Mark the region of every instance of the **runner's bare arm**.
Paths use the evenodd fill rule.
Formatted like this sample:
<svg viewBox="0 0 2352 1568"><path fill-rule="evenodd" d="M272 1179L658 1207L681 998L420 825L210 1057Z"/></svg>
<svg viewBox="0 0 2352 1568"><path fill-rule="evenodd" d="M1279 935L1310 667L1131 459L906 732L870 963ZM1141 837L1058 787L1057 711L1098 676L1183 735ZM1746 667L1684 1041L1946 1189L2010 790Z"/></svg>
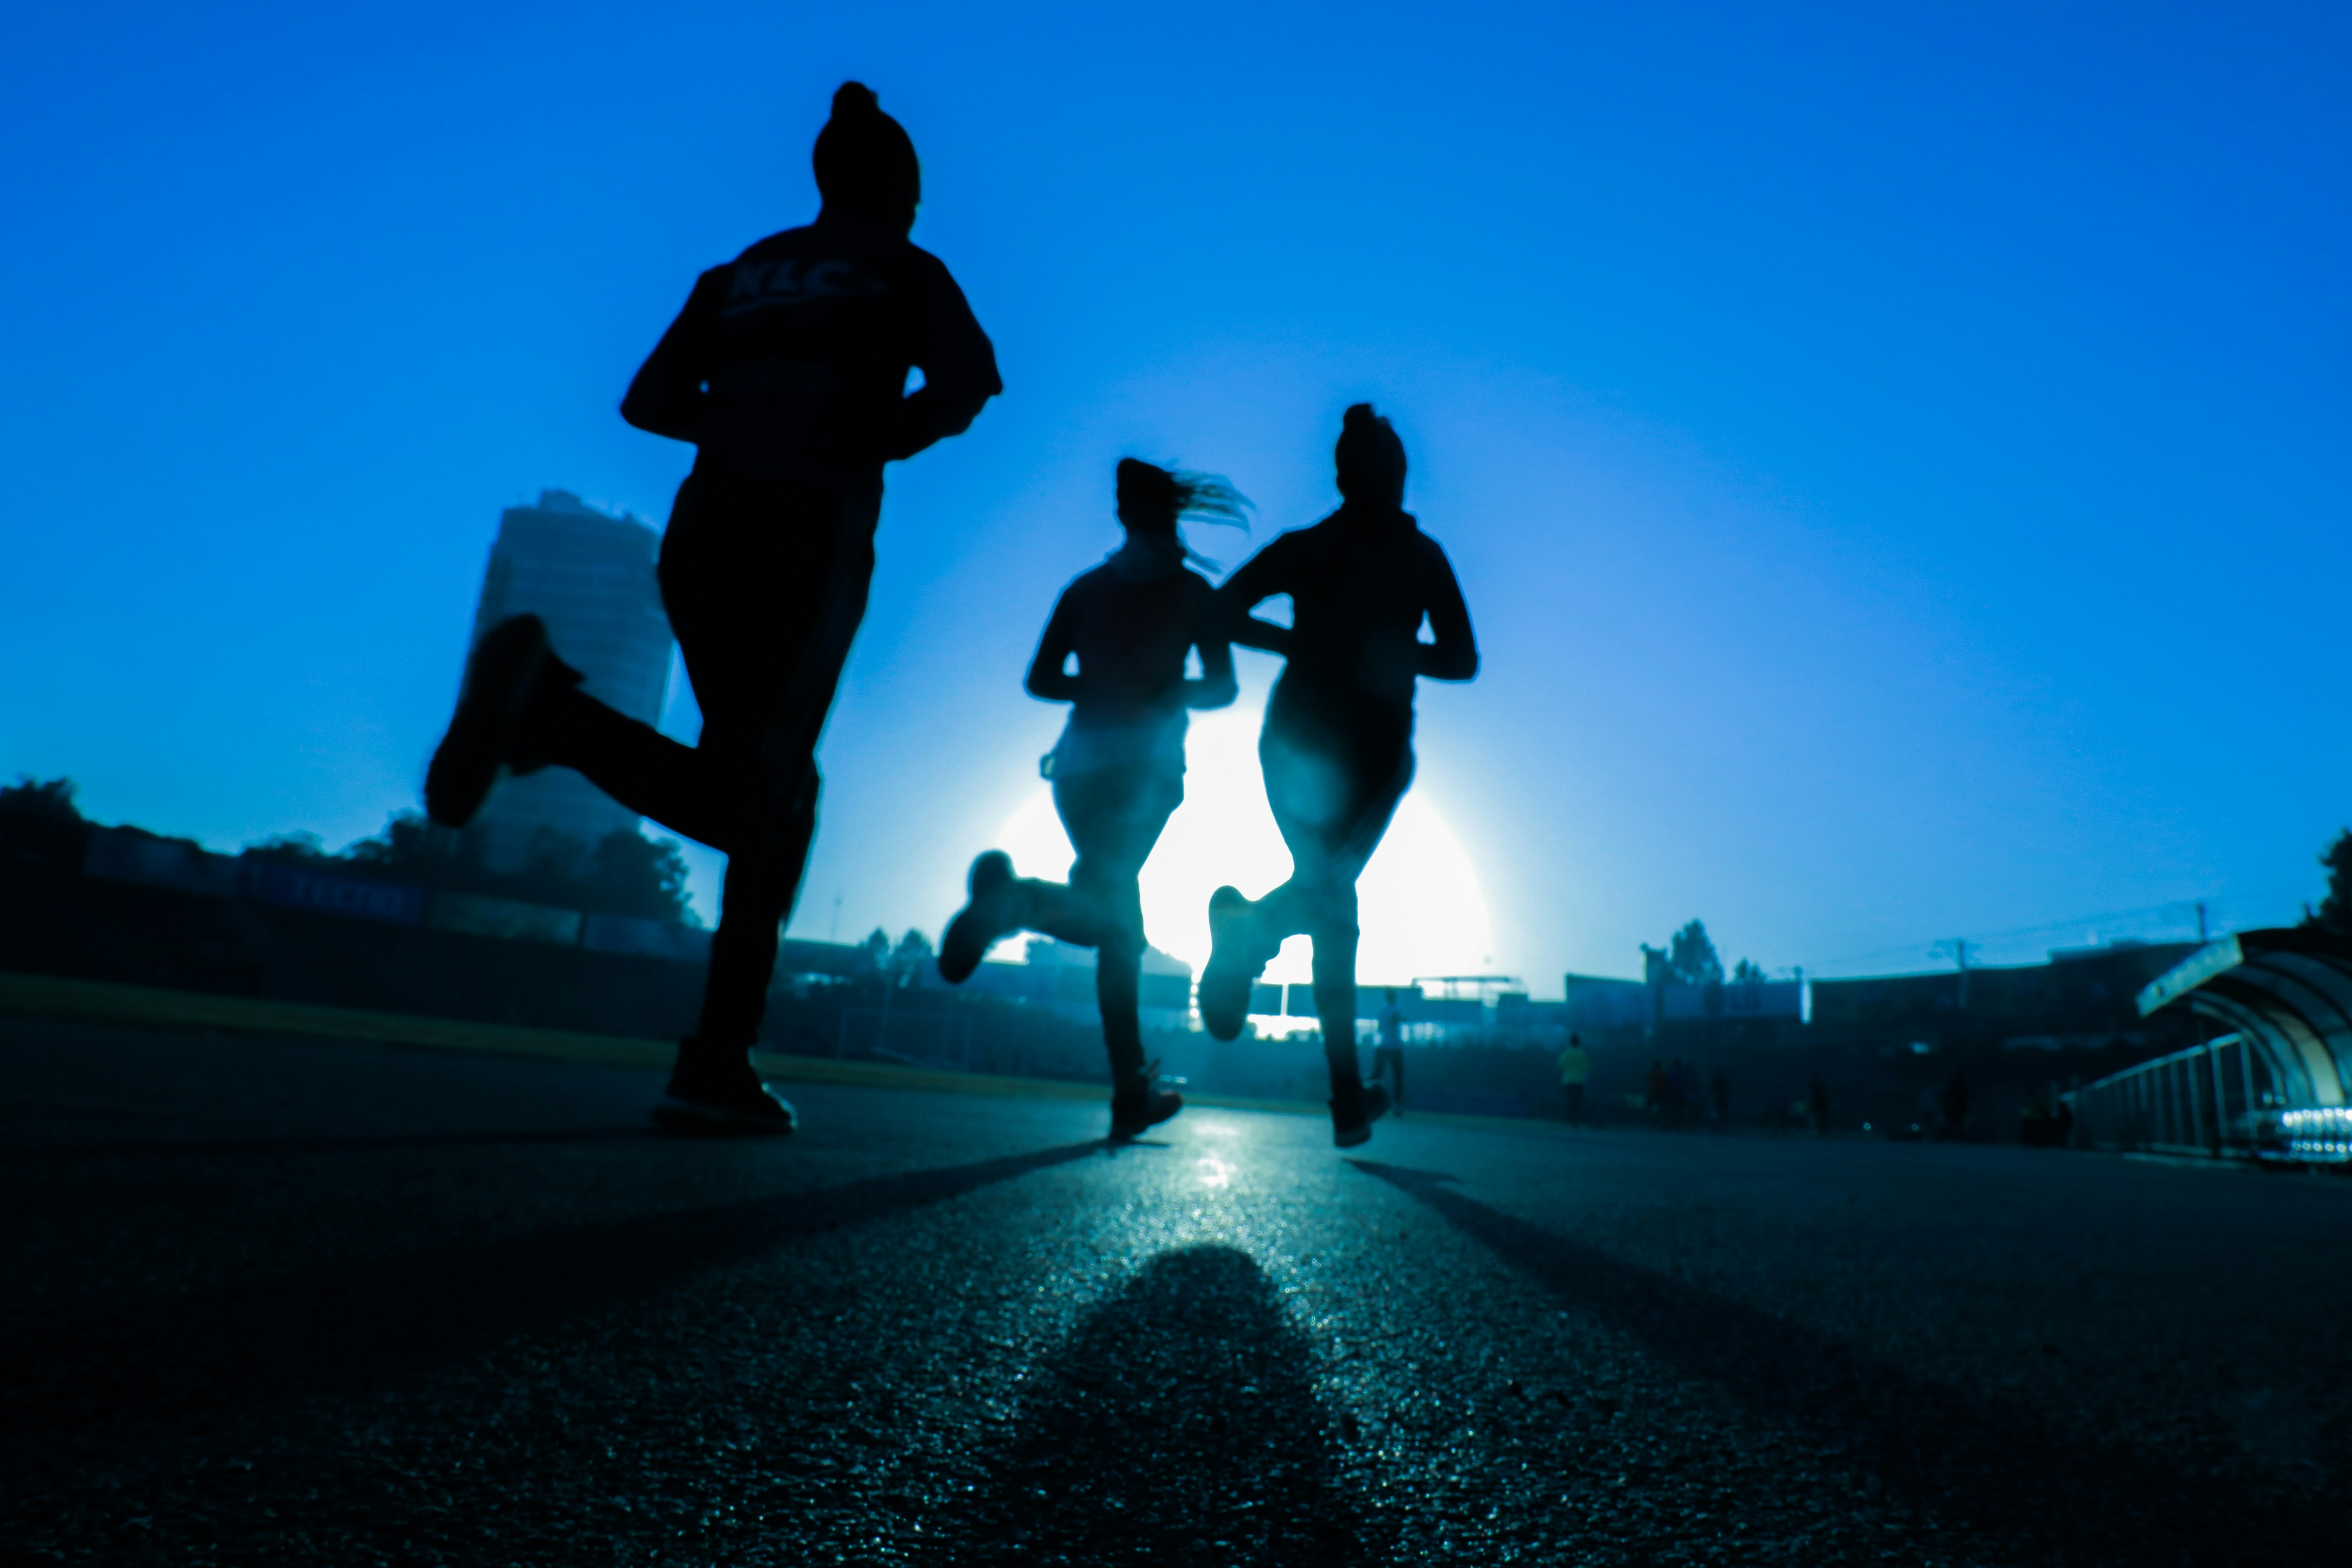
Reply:
<svg viewBox="0 0 2352 1568"><path fill-rule="evenodd" d="M1289 592L1286 567L1289 551L1279 537L1243 564L1217 589L1213 624L1220 625L1230 643L1288 657L1291 647L1291 629L1254 616L1248 613L1265 599Z"/></svg>
<svg viewBox="0 0 2352 1568"><path fill-rule="evenodd" d="M1184 706L1192 710L1214 710L1231 705L1238 696L1238 685L1229 644L1222 638L1204 635L1197 644L1202 667L1202 678L1184 681Z"/></svg>
<svg viewBox="0 0 2352 1568"><path fill-rule="evenodd" d="M1075 644L1075 618L1066 593L1051 616L1024 682L1024 688L1032 697L1049 701L1076 701L1079 694L1079 678L1066 672L1065 666Z"/></svg>
<svg viewBox="0 0 2352 1568"><path fill-rule="evenodd" d="M1442 549L1433 542L1427 546L1430 559L1424 609L1435 642L1416 644L1416 674L1429 679L1451 681L1468 681L1478 673L1479 657L1468 613L1456 578Z"/></svg>

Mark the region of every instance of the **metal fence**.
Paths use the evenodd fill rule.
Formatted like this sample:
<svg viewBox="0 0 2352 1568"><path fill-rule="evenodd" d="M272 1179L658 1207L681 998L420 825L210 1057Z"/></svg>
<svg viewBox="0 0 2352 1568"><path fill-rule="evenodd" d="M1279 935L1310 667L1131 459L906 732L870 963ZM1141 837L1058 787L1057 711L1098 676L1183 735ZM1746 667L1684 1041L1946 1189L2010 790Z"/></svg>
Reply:
<svg viewBox="0 0 2352 1568"><path fill-rule="evenodd" d="M2151 1060L2060 1096L2073 1114L2073 1142L2080 1147L2217 1157L2329 1163L2352 1162L2352 1107L2291 1107L2262 1055L2233 1032L2192 1048Z"/></svg>

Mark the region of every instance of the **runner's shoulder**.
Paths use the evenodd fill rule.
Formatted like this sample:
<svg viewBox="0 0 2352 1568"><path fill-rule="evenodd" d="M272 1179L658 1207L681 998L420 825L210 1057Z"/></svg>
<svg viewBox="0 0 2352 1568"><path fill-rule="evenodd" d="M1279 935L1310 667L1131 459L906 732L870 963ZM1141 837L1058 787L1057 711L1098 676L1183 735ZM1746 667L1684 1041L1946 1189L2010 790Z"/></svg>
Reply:
<svg viewBox="0 0 2352 1568"><path fill-rule="evenodd" d="M746 247L727 267L751 260L769 260L821 254L911 261L937 267L937 259L903 237L859 221L836 219L797 226L767 235Z"/></svg>
<svg viewBox="0 0 2352 1568"><path fill-rule="evenodd" d="M1409 512L1403 514L1409 525L1408 548L1425 564L1451 571L1450 561L1439 542L1421 528L1417 517Z"/></svg>
<svg viewBox="0 0 2352 1568"><path fill-rule="evenodd" d="M941 262L904 237L860 222L837 220L800 226L771 234L751 244L733 259L709 270L704 276L733 279L747 269L780 269L792 263L801 267L827 263L848 267L856 273L919 280L925 289L947 274Z"/></svg>
<svg viewBox="0 0 2352 1568"><path fill-rule="evenodd" d="M1121 580L1107 561L1097 563L1073 579L1064 591L1064 596L1083 601L1108 592Z"/></svg>

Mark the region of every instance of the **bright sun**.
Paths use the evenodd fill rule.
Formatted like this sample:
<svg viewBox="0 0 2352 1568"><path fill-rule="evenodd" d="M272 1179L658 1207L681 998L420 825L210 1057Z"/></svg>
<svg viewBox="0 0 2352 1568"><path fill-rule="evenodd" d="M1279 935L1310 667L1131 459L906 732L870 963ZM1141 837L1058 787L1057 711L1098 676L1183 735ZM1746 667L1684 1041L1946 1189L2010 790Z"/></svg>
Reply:
<svg viewBox="0 0 2352 1568"><path fill-rule="evenodd" d="M1250 898L1261 897L1289 875L1290 860L1265 799L1255 749L1260 713L1237 707L1194 716L1189 735L1185 803L1171 818L1143 873L1141 889L1147 931L1152 944L1200 969L1210 952L1205 904L1214 887L1230 881ZM1484 973L1494 947L1488 915L1473 863L1433 807L1417 790L1408 794L1360 883L1359 980L1368 984L1403 983L1416 976ZM1074 855L1043 784L1004 826L998 840L1023 876L1064 879ZM1288 942L1265 973L1270 982L1300 983L1309 979L1309 943L1301 937ZM1017 944L992 956L1015 959Z"/></svg>

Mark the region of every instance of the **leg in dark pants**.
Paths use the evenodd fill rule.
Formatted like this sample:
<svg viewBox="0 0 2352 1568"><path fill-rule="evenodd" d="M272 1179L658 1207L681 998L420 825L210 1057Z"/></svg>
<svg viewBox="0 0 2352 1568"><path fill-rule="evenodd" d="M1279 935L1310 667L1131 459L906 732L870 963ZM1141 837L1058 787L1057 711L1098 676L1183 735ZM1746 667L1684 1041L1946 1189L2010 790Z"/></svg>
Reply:
<svg viewBox="0 0 2352 1568"><path fill-rule="evenodd" d="M1315 996L1335 1101L1360 1098L1363 1089L1356 1046L1357 879L1377 847L1412 774L1409 719L1376 710L1354 722L1286 712L1277 702L1261 736L1260 757L1269 804L1295 864L1292 878L1255 904L1255 914L1263 940L1272 944L1301 932L1312 938Z"/></svg>
<svg viewBox="0 0 2352 1568"><path fill-rule="evenodd" d="M725 851L730 861L696 1047L709 1059L741 1060L758 1034L783 921L795 899L814 827L819 782L813 753L864 608L871 575L880 489L817 473L781 479L700 469L681 486L659 563L663 598L705 721L698 743L688 748L568 687L551 690L534 719L536 749L551 761L577 768L617 801L672 830Z"/></svg>
<svg viewBox="0 0 2352 1568"><path fill-rule="evenodd" d="M1076 853L1067 886L1034 880L1021 882L1025 926L1097 950L1097 998L1114 1082L1124 1086L1140 1078L1145 1067L1139 1024L1139 970L1146 941L1139 900L1139 872L1183 795L1181 774L1137 766L1097 769L1055 778L1054 801Z"/></svg>

